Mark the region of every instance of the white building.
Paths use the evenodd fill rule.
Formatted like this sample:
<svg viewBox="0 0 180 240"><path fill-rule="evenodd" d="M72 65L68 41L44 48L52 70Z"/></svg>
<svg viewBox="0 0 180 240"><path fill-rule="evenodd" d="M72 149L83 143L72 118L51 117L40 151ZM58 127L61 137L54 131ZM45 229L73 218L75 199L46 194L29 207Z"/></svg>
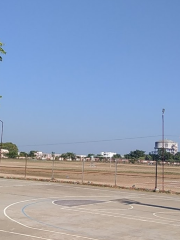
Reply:
<svg viewBox="0 0 180 240"><path fill-rule="evenodd" d="M35 153L33 154L35 155L37 159L42 159L43 155L43 152L38 151Z"/></svg>
<svg viewBox="0 0 180 240"><path fill-rule="evenodd" d="M7 154L10 152L6 149L2 149L0 150L1 158L7 158L6 155Z"/></svg>
<svg viewBox="0 0 180 240"><path fill-rule="evenodd" d="M101 155L106 158L112 158L115 154L116 156L116 153L110 152L101 152Z"/></svg>
<svg viewBox="0 0 180 240"><path fill-rule="evenodd" d="M156 151L160 149L163 149L163 146L166 151L171 153L172 154L176 154L178 151L178 143L171 140L169 140L165 139L164 141L160 140L160 141L155 142L155 149Z"/></svg>

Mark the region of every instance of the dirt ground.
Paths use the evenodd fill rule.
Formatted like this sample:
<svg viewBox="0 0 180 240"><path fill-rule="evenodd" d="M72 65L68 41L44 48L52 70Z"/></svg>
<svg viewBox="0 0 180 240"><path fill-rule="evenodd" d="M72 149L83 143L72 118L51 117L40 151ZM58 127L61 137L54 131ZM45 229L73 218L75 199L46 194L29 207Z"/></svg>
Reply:
<svg viewBox="0 0 180 240"><path fill-rule="evenodd" d="M113 163L87 162L83 162L51 161L35 160L1 159L0 168L0 177L9 176L13 176L25 178L36 178L38 179L43 178L51 180L51 179L55 179L63 181L73 181L79 183L98 184L115 186L126 187L141 188L154 190L155 186L155 165L139 164L128 164L118 163L117 166ZM171 191L180 193L180 166L172 166L164 165L164 182L163 184L162 171L162 166L158 164L157 187L159 190L163 190L163 186L165 191Z"/></svg>

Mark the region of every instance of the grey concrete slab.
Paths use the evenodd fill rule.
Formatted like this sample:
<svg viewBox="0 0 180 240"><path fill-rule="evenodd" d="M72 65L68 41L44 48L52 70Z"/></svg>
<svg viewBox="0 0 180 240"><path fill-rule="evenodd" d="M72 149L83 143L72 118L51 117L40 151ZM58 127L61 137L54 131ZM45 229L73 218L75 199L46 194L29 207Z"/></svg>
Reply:
<svg viewBox="0 0 180 240"><path fill-rule="evenodd" d="M38 182L32 181L0 179L0 240L10 239L14 240L29 239L33 240L37 239L52 240L62 239L67 240L73 239L86 240L118 240L120 239L127 240L131 239L142 240L162 239L167 240L171 239L176 240L180 240L180 197L175 195L162 194L158 193L148 193L125 190L102 188L97 187L55 183L47 182Z"/></svg>

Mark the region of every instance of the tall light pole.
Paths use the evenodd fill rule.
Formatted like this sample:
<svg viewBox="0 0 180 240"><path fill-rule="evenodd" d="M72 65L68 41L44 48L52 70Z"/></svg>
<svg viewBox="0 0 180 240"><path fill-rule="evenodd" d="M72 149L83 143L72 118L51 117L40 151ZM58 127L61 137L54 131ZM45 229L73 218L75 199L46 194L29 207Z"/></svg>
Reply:
<svg viewBox="0 0 180 240"><path fill-rule="evenodd" d="M1 140L0 153L0 163L1 161L1 155L2 147L2 143L3 129L3 121L1 119L0 121L2 124L1 136ZM1 99L3 97L1 96L0 96Z"/></svg>
<svg viewBox="0 0 180 240"><path fill-rule="evenodd" d="M158 191L157 184L157 169L158 163L158 159L156 159L156 164L155 177L155 192Z"/></svg>
<svg viewBox="0 0 180 240"><path fill-rule="evenodd" d="M115 188L117 185L117 159L115 159Z"/></svg>
<svg viewBox="0 0 180 240"><path fill-rule="evenodd" d="M1 156L2 152L1 154L2 150L2 144L3 130L3 121L1 119L0 121L2 125L1 132L1 140L0 153L0 163L1 161Z"/></svg>
<svg viewBox="0 0 180 240"><path fill-rule="evenodd" d="M164 117L165 109L162 109L162 190L164 193Z"/></svg>
<svg viewBox="0 0 180 240"><path fill-rule="evenodd" d="M84 182L84 156L82 159L82 185Z"/></svg>
<svg viewBox="0 0 180 240"><path fill-rule="evenodd" d="M52 152L52 169L51 180L54 180L54 166L55 156L55 152Z"/></svg>

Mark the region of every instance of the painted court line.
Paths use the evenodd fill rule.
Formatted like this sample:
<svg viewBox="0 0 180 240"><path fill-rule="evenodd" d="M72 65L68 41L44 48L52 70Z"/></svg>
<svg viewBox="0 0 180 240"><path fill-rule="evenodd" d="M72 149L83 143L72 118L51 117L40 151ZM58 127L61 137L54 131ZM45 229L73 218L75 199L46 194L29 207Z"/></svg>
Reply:
<svg viewBox="0 0 180 240"><path fill-rule="evenodd" d="M73 211L85 213L99 215L103 216L107 216L117 218L123 218L137 221L137 220L145 222L157 223L162 224L167 224L175 226L180 226L179 224L172 224L173 221L169 220L167 220L155 221L155 220L151 218L138 216L138 217L132 215L122 214L116 215L112 215L112 213L104 213L92 212L88 210L81 210L66 207L60 208L60 209L64 210L68 210ZM15 222L19 224L28 228L36 229L37 228L33 228L23 224L11 218L6 214L6 210L11 206L19 203L31 201L32 200L27 200L19 202L10 205L5 208L4 211L5 216L10 219L10 220ZM51 232L52 231L41 229L38 229L36 230L47 231ZM39 199L33 199L36 200L41 200ZM88 238L86 239L90 239L92 238ZM60 198L55 197L58 199ZM83 238L85 237L80 236ZM65 233L60 233L63 234ZM85 197L84 195L83 197ZM53 230L52 232L54 232ZM79 235L78 237L80 237Z"/></svg>
<svg viewBox="0 0 180 240"><path fill-rule="evenodd" d="M16 185L12 185L4 186L1 185L0 187L5 188L18 187L25 187L38 186L50 186L50 184L28 184L22 185L24 184L20 184Z"/></svg>
<svg viewBox="0 0 180 240"><path fill-rule="evenodd" d="M163 214L161 213L167 214L167 212L155 212L157 213L153 213L153 214L155 217L163 219L168 220L179 222L180 222L180 220L176 219L167 218L156 215L159 214ZM168 213L169 215L169 212ZM172 212L171 211L171 213L172 213Z"/></svg>
<svg viewBox="0 0 180 240"><path fill-rule="evenodd" d="M75 238L79 238L91 240L100 240L98 239L88 237L82 236L71 234L61 232L57 232L55 231L49 230L38 228L31 227L21 223L17 221L9 216L8 216L6 212L9 207L14 205L20 203L31 201L32 200L26 200L18 202L8 205L4 210L4 215L10 220L20 225L30 229L41 231L53 233L63 235L70 236ZM33 201L38 200L40 199L33 199ZM46 198L40 198L43 199L48 199Z"/></svg>
<svg viewBox="0 0 180 240"><path fill-rule="evenodd" d="M32 235L25 234L14 232L2 230L0 230L0 232L2 232L10 234L22 236L29 237L32 239L33 238L45 240L52 240L54 239L45 238Z"/></svg>
<svg viewBox="0 0 180 240"><path fill-rule="evenodd" d="M175 222L171 220L161 220L161 222L154 220L154 218L152 218L140 216L137 217L133 215L124 214L120 213L116 213L119 215L117 215L113 213L113 214L110 212L104 212L106 213L99 212L101 213L97 212L93 212L90 210L89 209L81 210L77 208L76 209L67 207L61 207L63 208L59 208L63 210L73 211L91 214L95 215L106 216L117 218L121 218L133 220L138 221L149 222L154 223L165 224L169 224L175 226L180 226L178 223L178 225L170 224L170 222Z"/></svg>

